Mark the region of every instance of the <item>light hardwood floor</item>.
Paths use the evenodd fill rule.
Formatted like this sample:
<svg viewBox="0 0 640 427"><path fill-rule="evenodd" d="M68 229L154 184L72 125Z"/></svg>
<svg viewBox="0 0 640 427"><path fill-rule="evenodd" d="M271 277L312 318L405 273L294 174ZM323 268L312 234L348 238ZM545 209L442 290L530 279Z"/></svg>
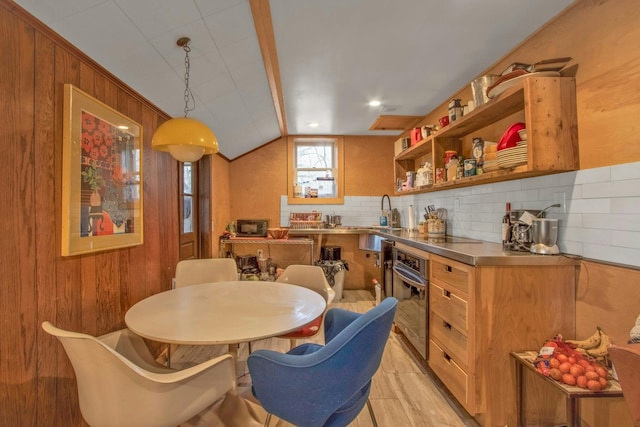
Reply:
<svg viewBox="0 0 640 427"><path fill-rule="evenodd" d="M403 336L392 331L386 347L380 367L373 379L370 397L379 427L479 426L451 396L429 369L424 362L418 359ZM197 363L226 352L227 346L184 346L177 348L172 357L172 367L181 368ZM242 344L238 352L238 393L247 400L254 403L253 408L263 422L265 413L250 392L251 381L246 364L248 345ZM375 302L372 294L367 291L345 291L342 300L331 305L357 312L364 312L372 308ZM204 412L182 427L209 426L217 426L222 425L213 408ZM289 349L289 341L284 339L273 338L252 343L252 350L264 348L285 352ZM349 427L371 427L372 423L366 406ZM277 427L291 427L291 424L273 417L270 425ZM324 343L324 339L321 333L308 341Z"/></svg>

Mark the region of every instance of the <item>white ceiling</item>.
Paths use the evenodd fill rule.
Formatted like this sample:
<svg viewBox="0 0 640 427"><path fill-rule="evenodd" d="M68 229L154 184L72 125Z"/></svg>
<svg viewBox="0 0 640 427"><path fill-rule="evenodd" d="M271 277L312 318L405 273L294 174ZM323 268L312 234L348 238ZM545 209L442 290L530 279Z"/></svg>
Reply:
<svg viewBox="0 0 640 427"><path fill-rule="evenodd" d="M287 125L288 134L385 135L399 132L367 130L380 114L423 115L440 104L572 2L568 0L270 0ZM14 0L20 5L171 116L184 116L184 52L175 42L184 35L191 38L191 71L190 86L196 98L196 109L188 115L207 123L219 139L221 154L233 159L280 136L280 132L248 0L59 0L52 2L37 0ZM382 106L373 108L366 104L373 99L380 99ZM308 127L311 122L320 123L316 129Z"/></svg>

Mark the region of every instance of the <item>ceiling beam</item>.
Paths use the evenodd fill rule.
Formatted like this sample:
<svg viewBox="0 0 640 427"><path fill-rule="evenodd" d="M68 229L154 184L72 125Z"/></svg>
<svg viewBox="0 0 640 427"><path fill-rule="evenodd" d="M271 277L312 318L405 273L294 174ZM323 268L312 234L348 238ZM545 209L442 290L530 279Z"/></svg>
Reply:
<svg viewBox="0 0 640 427"><path fill-rule="evenodd" d="M284 102L278 61L269 0L250 0L250 4L257 36L261 51L267 77L280 130L281 136L287 136L288 132L284 107Z"/></svg>

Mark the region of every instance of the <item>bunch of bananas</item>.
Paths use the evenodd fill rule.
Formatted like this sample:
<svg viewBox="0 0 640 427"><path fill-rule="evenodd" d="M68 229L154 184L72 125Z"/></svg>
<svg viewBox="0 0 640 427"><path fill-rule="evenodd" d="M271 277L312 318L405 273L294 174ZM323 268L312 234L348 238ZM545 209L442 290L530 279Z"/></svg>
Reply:
<svg viewBox="0 0 640 427"><path fill-rule="evenodd" d="M575 347L575 350L580 353L585 354L594 358L597 360L604 360L608 355L608 347L612 344L610 337L604 333L600 327L595 327L597 328L594 334L583 340L565 340L565 342Z"/></svg>

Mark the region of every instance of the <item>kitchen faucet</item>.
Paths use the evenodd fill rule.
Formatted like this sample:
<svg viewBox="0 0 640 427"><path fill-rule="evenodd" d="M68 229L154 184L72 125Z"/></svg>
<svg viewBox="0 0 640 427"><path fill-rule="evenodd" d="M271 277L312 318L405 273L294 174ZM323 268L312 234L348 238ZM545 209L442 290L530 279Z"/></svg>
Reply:
<svg viewBox="0 0 640 427"><path fill-rule="evenodd" d="M388 226L392 228L400 228L400 215L398 209L392 209L391 206L390 198L387 194L383 194L381 201L381 207L382 215L387 216L388 220ZM384 201L386 197L388 204L388 212L389 213L385 214L384 205Z"/></svg>
<svg viewBox="0 0 640 427"><path fill-rule="evenodd" d="M381 204L381 210L384 211L384 199L386 198L388 202L389 207L389 211L391 211L391 206L390 197L386 194L385 193L382 197Z"/></svg>

